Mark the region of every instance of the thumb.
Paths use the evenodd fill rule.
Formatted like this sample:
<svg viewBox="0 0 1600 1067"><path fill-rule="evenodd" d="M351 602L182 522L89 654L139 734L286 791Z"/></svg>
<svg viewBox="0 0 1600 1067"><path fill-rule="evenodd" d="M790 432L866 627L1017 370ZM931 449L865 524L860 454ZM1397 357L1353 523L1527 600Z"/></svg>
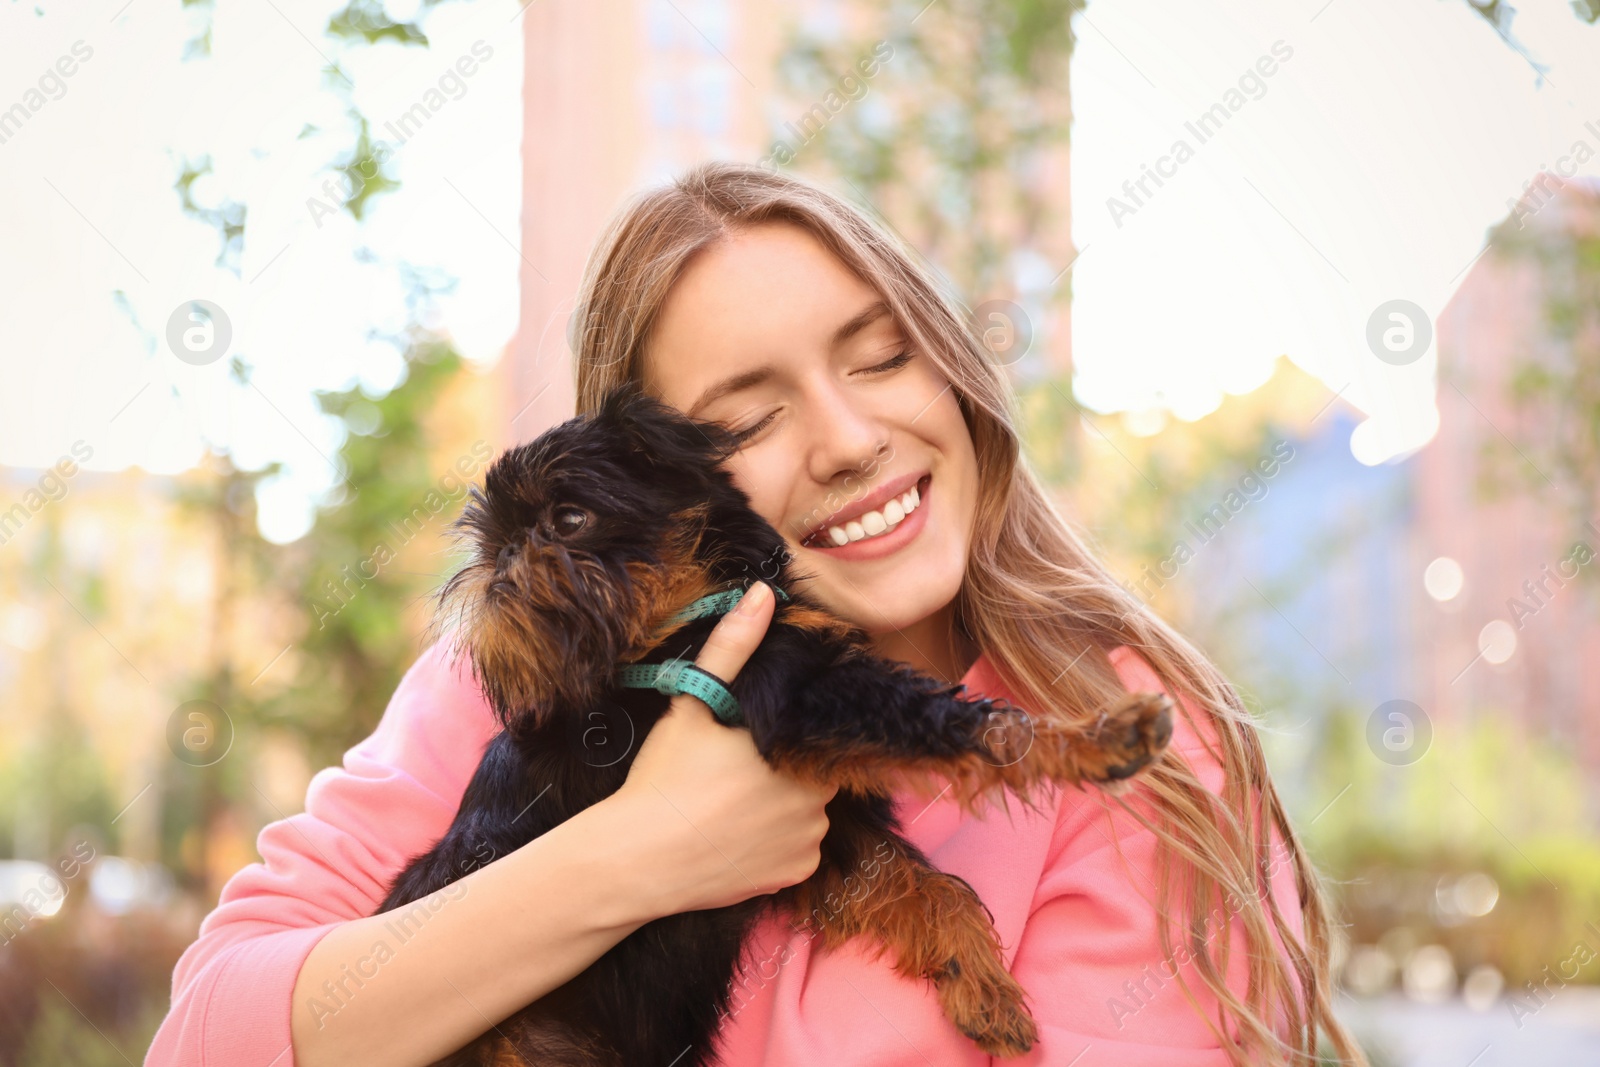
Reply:
<svg viewBox="0 0 1600 1067"><path fill-rule="evenodd" d="M775 600L771 589L765 582L755 581L745 592L733 609L721 619L708 637L694 664L726 682L733 680L763 639L773 616Z"/></svg>

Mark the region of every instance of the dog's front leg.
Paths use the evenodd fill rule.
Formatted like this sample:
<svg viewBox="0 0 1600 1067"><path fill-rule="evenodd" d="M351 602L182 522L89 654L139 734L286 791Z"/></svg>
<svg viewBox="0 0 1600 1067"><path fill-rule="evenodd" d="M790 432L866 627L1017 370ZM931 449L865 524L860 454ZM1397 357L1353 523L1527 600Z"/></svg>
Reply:
<svg viewBox="0 0 1600 1067"><path fill-rule="evenodd" d="M1151 762L1171 739L1172 701L1163 693L1131 693L1095 721L1082 727L1051 722L1002 701L967 698L959 686L945 684L909 668L869 655L843 660L797 685L785 706L751 714L751 727L764 757L800 776L869 792L882 787L885 775L899 771L935 774L952 782L955 798L967 804L1001 784L1026 800L1038 783L1113 782L1130 776Z"/></svg>

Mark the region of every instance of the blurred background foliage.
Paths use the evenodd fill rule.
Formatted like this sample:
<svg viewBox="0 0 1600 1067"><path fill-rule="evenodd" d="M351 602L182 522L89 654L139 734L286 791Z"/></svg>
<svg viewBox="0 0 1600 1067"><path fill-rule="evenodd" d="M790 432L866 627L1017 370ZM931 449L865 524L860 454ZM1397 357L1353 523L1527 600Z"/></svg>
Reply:
<svg viewBox="0 0 1600 1067"><path fill-rule="evenodd" d="M0 1065L131 1063L164 1014L172 967L228 875L256 857L236 843L299 805L308 772L338 763L346 749L371 733L417 649L431 594L452 566L441 534L462 503L459 460L481 469L471 433L473 399L460 357L434 328L428 300L450 280L409 271L404 379L382 396L355 389L318 395L321 410L345 429L334 463L344 483L301 540L271 545L255 529L255 486L275 469L244 471L218 453L174 491L174 512L217 546L208 629L185 652L181 694L225 707L239 746L286 753L302 770L282 795L269 795L238 759L202 767L167 759L150 787L161 796L160 874L144 871L143 904L98 912L88 893L68 893L63 909L0 948ZM1366 737L1368 708L1337 704L1291 739L1288 709L1305 682L1259 671L1235 621L1253 607L1234 600L1195 604L1158 590L1151 601L1220 662L1258 713L1299 827L1344 909L1341 973L1353 991L1384 989L1421 946L1444 946L1462 973L1494 973L1501 988L1517 988L1572 952L1574 932L1600 917L1600 850L1585 781L1571 751L1504 716L1485 714L1436 733L1429 756L1406 768L1375 762ZM908 32L890 0L865 0L858 32L843 41L795 36L777 68L787 92L804 100L887 39L897 77L913 87L888 114L874 101L844 111L798 153L797 169L837 180L924 257L967 307L1008 300L1043 337L1069 331L1073 245L1067 220L1053 216L1045 185L1066 180L1064 149L1072 115L1067 75L1083 0L947 0L923 9ZM1167 556L1186 519L1204 511L1262 456L1318 418L1323 399L1286 360L1267 385L1194 422L1131 427L1128 419L1085 412L1072 398L1072 378L1044 353L1021 352L1014 367L1029 454L1115 572L1135 577ZM1514 401L1534 412L1536 463L1583 491L1570 502L1575 530L1600 500L1600 235L1533 236L1504 226L1493 235L1495 255L1521 258L1548 277L1550 338L1567 361L1530 360L1515 379ZM42 712L50 728L35 745L0 747L0 855L55 854L84 839L109 856L128 782L96 757L84 715L65 698L74 666L48 634L40 643L63 698ZM47 511L24 580L77 606L91 623L107 613L103 577L66 560L60 508ZM426 49L425 1L414 21L392 19L380 0L352 0L323 30L344 49L388 43ZM246 203L202 210L188 192L210 163L184 161L173 188L184 207L218 231L218 264L234 271L250 219ZM372 148L368 121L350 103L358 135L328 166L361 188L340 207L359 222L370 199L400 188L393 174L363 170ZM1510 460L1484 497L1540 489ZM350 100L349 80L335 63L326 73L327 90ZM1505 5L1467 2L1508 34ZM204 21L187 55L207 62L211 30ZM1334 558L1342 537L1333 530L1307 554ZM254 367L236 359L231 373L247 383ZM46 843L18 841L25 823ZM203 14L214 0L183 0ZM246 663L240 648L266 649Z"/></svg>

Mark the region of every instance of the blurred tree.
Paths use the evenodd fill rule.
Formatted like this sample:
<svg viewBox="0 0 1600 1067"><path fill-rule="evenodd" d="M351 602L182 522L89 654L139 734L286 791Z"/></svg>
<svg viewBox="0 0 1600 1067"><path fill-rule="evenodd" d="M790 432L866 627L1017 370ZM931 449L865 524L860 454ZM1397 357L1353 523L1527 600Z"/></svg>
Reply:
<svg viewBox="0 0 1600 1067"><path fill-rule="evenodd" d="M857 6L860 19L888 33L830 40L798 29L777 61L781 84L800 101L827 93L850 74L868 87L854 107L830 99L821 106L828 119L813 109L774 131L773 161L822 164L853 186L869 205L884 204L891 223L913 240L959 295L1008 294L1015 291L1014 250L1070 239L1065 220L1053 208L1059 192L1041 182L1042 153L1068 141L1071 121L1068 69L1075 38L1070 22L1085 0L958 0L928 5L902 28L896 20L909 9L893 0L867 0ZM862 77L856 63L877 56L880 70L870 78ZM794 142L796 132L811 133L819 146ZM892 52L873 52L877 38L889 42Z"/></svg>
<svg viewBox="0 0 1600 1067"><path fill-rule="evenodd" d="M1490 232L1490 255L1504 262L1525 264L1538 273L1534 291L1544 294L1543 326L1516 355L1509 381L1509 397L1519 416L1518 446L1491 439L1486 449L1487 489L1493 494L1514 486L1533 493L1549 490L1546 475L1560 487L1564 505L1570 509L1574 537L1600 553L1600 541L1589 523L1600 522L1600 189L1567 182L1551 193L1534 214L1506 219Z"/></svg>
<svg viewBox="0 0 1600 1067"><path fill-rule="evenodd" d="M1504 42L1521 56L1535 72L1542 83L1549 70L1548 65L1538 62L1527 47L1512 34L1512 24L1517 12L1515 7L1500 0L1463 0L1469 8L1484 19ZM1577 18L1592 25L1600 20L1600 0L1569 0L1571 9Z"/></svg>
<svg viewBox="0 0 1600 1067"><path fill-rule="evenodd" d="M1368 709L1352 704L1335 710L1314 726L1316 759L1305 767L1317 793L1329 799L1321 811L1298 823L1316 862L1336 878L1353 942L1369 944L1398 929L1414 942L1446 945L1462 971L1482 962L1497 967L1513 989L1529 980L1538 981L1543 967L1570 955L1575 940L1600 910L1600 848L1584 815L1582 770L1570 750L1531 733L1510 714L1487 713L1434 735L1431 749L1414 765L1392 766L1373 759L1366 733ZM1489 875L1493 892L1463 909L1457 886L1463 875ZM1600 981L1600 969L1586 968L1577 981Z"/></svg>
<svg viewBox="0 0 1600 1067"><path fill-rule="evenodd" d="M263 733L275 730L303 740L312 766L337 763L343 750L371 731L415 653L423 598L439 580L437 538L459 503L460 467L430 470L439 443L427 421L463 364L458 354L426 326L437 319L430 299L450 282L396 263L406 295L405 326L389 340L406 364L396 384L380 395L353 388L317 394L321 410L342 432L337 458L343 490L319 506L312 531L288 546L262 538L257 521L258 488L283 472L277 463L246 471L221 447L206 452L199 469L179 476L174 503L189 522L206 530L209 547L192 565L213 568L208 619L187 658L189 676L173 694L176 705L198 699L218 706L229 754L214 761L162 757L149 804L160 798L161 859L179 881L184 901L207 908L262 818L281 817L263 788ZM129 1063L147 1043L164 1012L174 961L193 933L184 908L89 915L87 882L60 914L27 930L0 961L0 1064ZM83 668L59 634L74 611L93 626L107 610L104 584L93 570L70 565L59 525L65 512L52 508L37 520L45 528L27 572L41 586L31 602L58 602L60 621L47 612L44 646L52 697L36 744L5 749L7 790L0 791L0 841L19 833L32 836L12 850L43 859L74 824L107 828L115 848L115 817L128 798L112 786L72 707L84 707ZM352 0L330 17L324 33L337 60L323 71L324 89L341 97L350 118L349 141L328 156L328 169L361 187L340 206L361 223L376 196L396 190L400 183L373 160L368 121L353 104L353 84L336 62L354 48L427 46L424 15L445 0L422 0L410 21L391 18L380 0ZM218 243L214 266L237 275L253 217L245 201L196 199L198 180L215 172L209 155L179 162L172 190L185 213L215 229ZM183 58L203 62L210 56L213 0L182 0L197 27ZM229 366L234 383L248 389L254 365L237 355ZM378 556L378 545L388 546L379 572L346 585L350 574ZM134 318L153 350L159 342ZM269 641L281 660L260 653ZM346 591L330 599L330 583Z"/></svg>
<svg viewBox="0 0 1600 1067"><path fill-rule="evenodd" d="M430 450L422 420L462 365L459 355L422 323L429 299L449 284L401 263L409 324L388 340L403 354L407 369L403 380L385 396L370 396L359 387L316 394L323 413L340 422L343 441L337 459L343 482L318 510L312 531L290 547L275 550L259 537L254 519L253 489L279 469L240 473L222 456L222 480L207 498L190 502L210 516L229 545L258 565L264 557L276 591L287 598L298 631L284 636L297 649L288 686L266 693L240 691L231 668L214 657L201 695L226 708L240 729L283 730L303 741L312 766L335 765L346 748L371 732L405 668L415 656L408 617L437 575L404 571L389 558L375 559L404 547L406 525L441 477L428 469ZM336 45L334 64L325 69L325 88L344 99L354 141L328 163L354 190L339 206L362 223L374 197L400 189L400 181L374 157L369 120L353 102L354 85L337 62L343 51L389 43L426 49L425 15L447 0L423 0L410 20L393 18L381 0L351 0L331 15L323 33ZM185 213L217 229L220 247L217 265L238 272L239 252L248 233L248 206L231 201L204 208L190 194L196 179L210 172L211 160L184 161L174 185ZM247 781L233 779L225 761L191 784L206 826L224 795L252 801ZM185 0L199 14L203 28L197 40L207 42L217 0ZM234 608L221 602L242 592L231 582L219 593L218 618L232 620ZM233 375L246 384L254 367L236 357ZM209 45L196 44L191 55L209 58ZM175 795L173 808L188 811L186 797ZM246 510L240 510L239 493L253 496Z"/></svg>
<svg viewBox="0 0 1600 1067"><path fill-rule="evenodd" d="M338 422L343 441L336 459L343 482L317 511L313 530L289 547L268 544L257 531L255 494L261 483L281 473L277 463L258 471L240 471L226 454L211 455L215 478L182 502L216 531L220 563L206 664L187 699L208 699L223 708L234 729L249 736L280 729L303 742L311 766L337 764L344 750L371 732L407 665L415 658L416 607L436 576L407 571L390 556L374 561L380 545L396 555L410 538L402 532L440 478L428 469L430 447L422 420L461 366L460 356L422 324L431 297L450 284L398 263L406 294L406 327L387 339L405 358L406 375L387 395L371 396L358 387L316 395L323 413ZM331 15L324 31L336 58L324 71L324 89L345 101L353 141L327 163L354 190L339 206L362 223L374 197L400 189L400 181L374 157L368 119L353 102L354 85L337 61L349 51L388 43L425 49L430 41L422 28L427 12L446 0L423 0L411 21L391 17L381 0L352 0ZM254 810L265 797L253 783L249 759L225 759L203 768L176 761L166 769L163 834L165 858L196 889L208 870L208 831L230 801ZM213 171L210 157L182 161L173 186L184 212L218 231L217 266L239 274L240 253L249 233L249 205L232 201L203 206L191 195L196 180ZM298 653L284 656L290 681L254 686L260 663L239 666L254 650L235 632L247 605L276 598L289 621L280 638ZM218 0L185 0L202 27L184 58L208 60L211 21ZM255 367L235 355L231 374L247 386Z"/></svg>
<svg viewBox="0 0 1600 1067"><path fill-rule="evenodd" d="M337 458L345 477L344 493L319 509L312 530L293 546L294 572L283 576L304 626L297 640L294 679L262 710L261 725L285 729L304 741L312 767L337 764L344 750L372 732L403 674L416 655L415 636L424 598L445 576L440 572L406 570L422 556L424 564L458 501L440 482L449 472L433 470L424 420L462 366L461 357L448 345L422 329L414 329L406 353L407 373L403 382L376 400L358 388L316 394L322 410L344 422L348 434ZM428 552L405 552L414 541Z"/></svg>
<svg viewBox="0 0 1600 1067"><path fill-rule="evenodd" d="M226 452L207 451L201 463L205 478L180 482L173 498L179 512L208 530L212 548L208 560L214 568L209 629L196 651L199 668L182 700L209 700L225 717L201 722L205 735L191 762L176 758L161 763L161 859L185 887L208 895L209 850L214 826L228 804L250 792L251 770L248 760L226 758L238 730L247 730L257 716L258 698L247 677L241 685L238 664L249 643L241 641L241 630L256 606L272 595L282 552L259 535L256 519L256 485L279 472L276 462L259 471L240 471ZM244 375L243 365L235 361L233 374Z"/></svg>
<svg viewBox="0 0 1600 1067"><path fill-rule="evenodd" d="M88 741L88 732L76 709L84 706L86 698L78 684L84 677L70 635L83 632L80 615L91 622L104 619L107 609L102 578L93 570L74 566L65 549L63 534L64 514L58 509L48 509L38 519L44 529L24 572L32 589L18 590L18 601L55 605L45 613L47 632L41 644L48 680L49 705L38 712L39 732L16 750L3 778L9 787L0 793L6 817L0 824L0 845L8 855L42 860L58 848L70 827L80 823L106 825L117 812L105 766Z"/></svg>
<svg viewBox="0 0 1600 1067"><path fill-rule="evenodd" d="M19 1051L15 1067L126 1067L131 1062L126 1051L138 1051L148 1046L164 1014L154 1003L146 1005L146 1015L133 1033L119 1034L120 1045L104 1034L84 1025L83 1016L70 1004L58 997L47 1004L36 1018Z"/></svg>
<svg viewBox="0 0 1600 1067"><path fill-rule="evenodd" d="M369 121L353 101L354 83L335 59L323 72L326 89L342 96L352 121L350 146L331 167L346 177L356 191L342 206L359 222L369 198L399 189L400 183L373 154ZM422 26L429 11L451 0L421 0L415 7L415 16L409 20L392 18L382 0L349 0L344 7L333 13L323 31L326 37L346 48L370 47L388 41L404 46L427 48L430 41ZM245 205L230 201L208 210L195 203L189 192L194 180L210 170L209 157L195 162L183 162L177 184L186 212L218 228L223 243L217 264L238 272L238 253L245 231ZM212 23L218 0L182 0L183 7L195 9L199 29L185 49L184 60L210 58Z"/></svg>

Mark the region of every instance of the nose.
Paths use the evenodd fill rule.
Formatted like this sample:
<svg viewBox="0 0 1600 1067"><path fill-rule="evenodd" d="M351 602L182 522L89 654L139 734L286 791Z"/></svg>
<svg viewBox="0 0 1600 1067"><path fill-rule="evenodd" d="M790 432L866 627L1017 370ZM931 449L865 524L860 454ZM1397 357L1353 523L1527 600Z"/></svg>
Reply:
<svg viewBox="0 0 1600 1067"><path fill-rule="evenodd" d="M804 422L810 428L809 473L820 484L830 484L843 475L854 475L858 478L871 476L883 460L890 442L889 429L864 397L830 384L813 392L811 407Z"/></svg>
<svg viewBox="0 0 1600 1067"><path fill-rule="evenodd" d="M519 553L521 545L517 542L513 542L504 546L498 553L496 563L496 573L503 572Z"/></svg>

